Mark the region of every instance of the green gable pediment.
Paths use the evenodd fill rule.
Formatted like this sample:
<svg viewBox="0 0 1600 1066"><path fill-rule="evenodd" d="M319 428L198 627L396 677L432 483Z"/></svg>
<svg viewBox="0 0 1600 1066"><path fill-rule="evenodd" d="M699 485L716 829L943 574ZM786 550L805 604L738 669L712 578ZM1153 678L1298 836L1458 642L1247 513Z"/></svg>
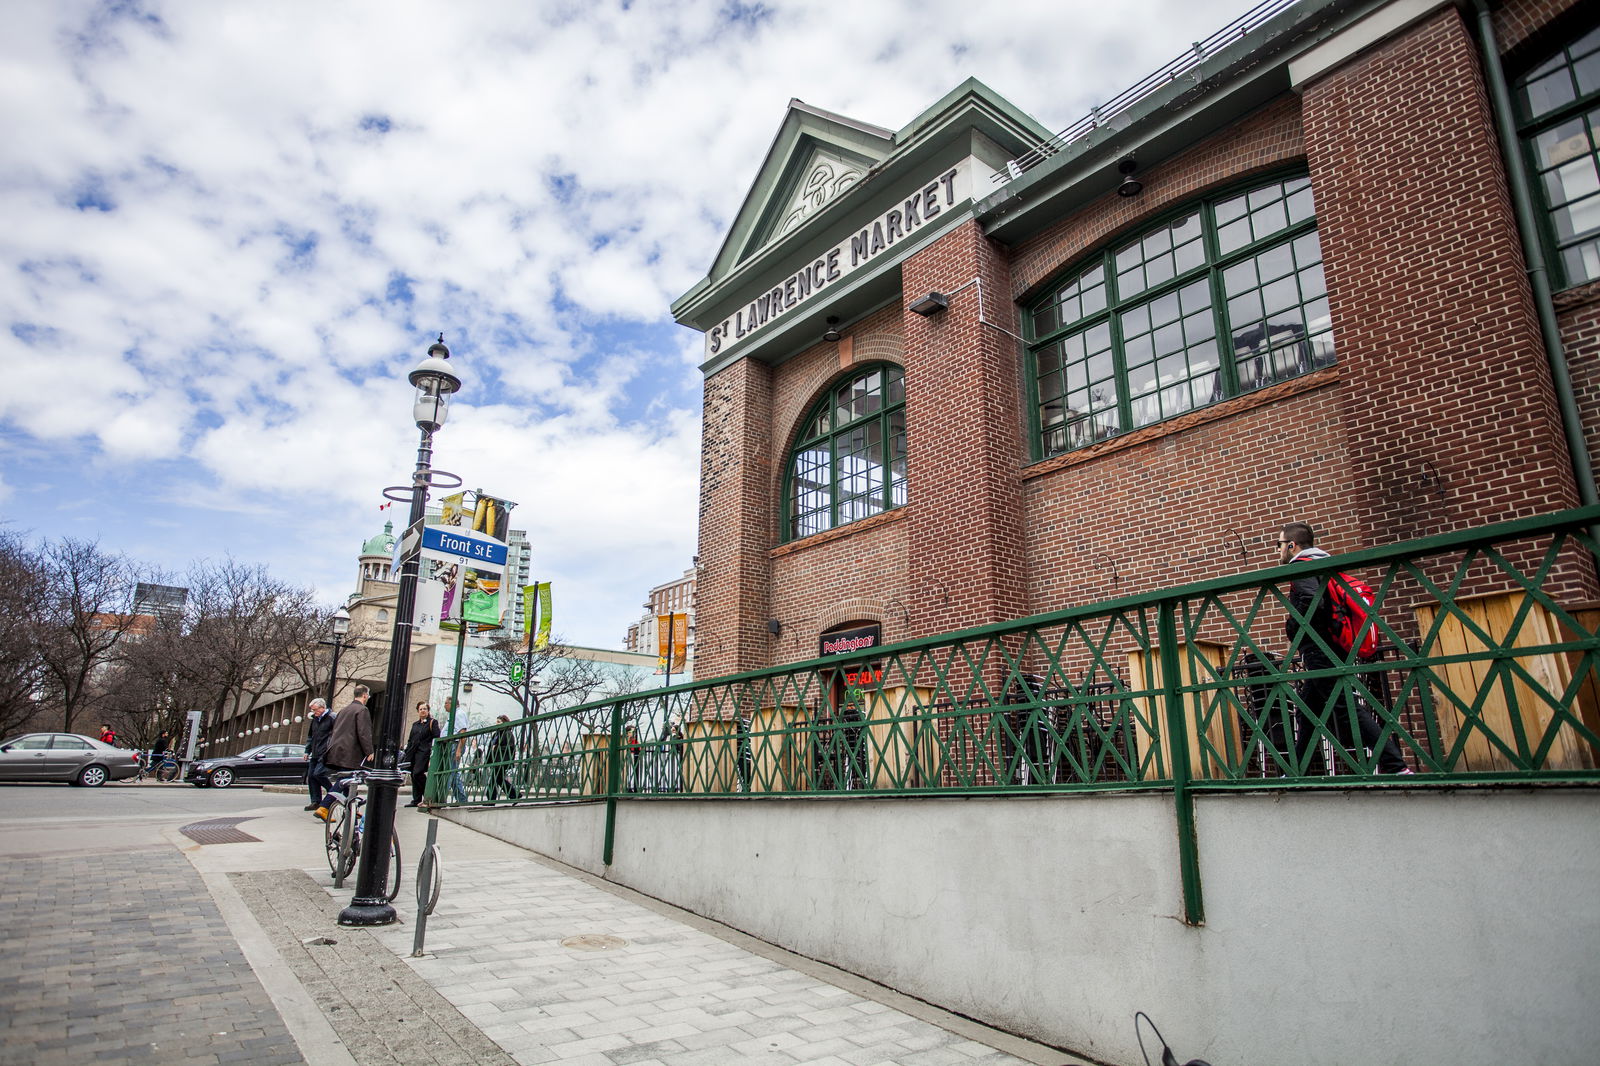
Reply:
<svg viewBox="0 0 1600 1066"><path fill-rule="evenodd" d="M801 226L865 178L868 172L891 153L895 145L893 132L811 107L796 99L790 101L786 116L709 273L713 283L733 271L738 265Z"/></svg>
<svg viewBox="0 0 1600 1066"><path fill-rule="evenodd" d="M707 275L671 305L675 320L704 333L706 374L747 354L774 363L816 341L830 318L847 322L896 297L899 260L972 216L972 206L996 189L995 174L1012 158L1050 136L1038 123L974 79L968 79L897 131L879 129L793 101Z"/></svg>
<svg viewBox="0 0 1600 1066"><path fill-rule="evenodd" d="M793 167L780 185L787 193L771 201L776 210L766 225L759 229L755 245L757 250L795 230L811 217L863 180L876 161L844 150L812 141L810 156L803 160L797 155Z"/></svg>

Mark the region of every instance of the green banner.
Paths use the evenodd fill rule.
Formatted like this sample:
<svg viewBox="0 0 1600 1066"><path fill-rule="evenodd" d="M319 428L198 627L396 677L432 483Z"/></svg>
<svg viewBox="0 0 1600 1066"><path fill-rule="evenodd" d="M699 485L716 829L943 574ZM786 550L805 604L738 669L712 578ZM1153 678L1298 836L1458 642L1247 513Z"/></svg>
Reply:
<svg viewBox="0 0 1600 1066"><path fill-rule="evenodd" d="M540 608L539 625L537 636L534 643L535 648L542 649L548 646L550 638L552 618L551 585L548 581L537 585Z"/></svg>
<svg viewBox="0 0 1600 1066"><path fill-rule="evenodd" d="M523 586L524 615L523 619L525 636L534 633L534 620L536 615L539 598L539 584Z"/></svg>
<svg viewBox="0 0 1600 1066"><path fill-rule="evenodd" d="M502 614L501 597L502 575L498 572L467 569L463 583L465 597L463 602L462 617L466 622L474 623L482 627L499 628Z"/></svg>

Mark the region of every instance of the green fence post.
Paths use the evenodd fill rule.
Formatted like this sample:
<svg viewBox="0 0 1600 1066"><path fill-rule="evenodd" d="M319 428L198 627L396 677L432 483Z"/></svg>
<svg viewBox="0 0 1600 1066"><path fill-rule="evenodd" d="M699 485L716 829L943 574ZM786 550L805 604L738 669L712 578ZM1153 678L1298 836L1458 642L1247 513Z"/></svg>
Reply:
<svg viewBox="0 0 1600 1066"><path fill-rule="evenodd" d="M444 751L442 742L437 742L431 747L429 762L426 772L425 794L424 799L428 806L441 806L446 791L441 786Z"/></svg>
<svg viewBox="0 0 1600 1066"><path fill-rule="evenodd" d="M613 860L613 855L617 801L621 776L621 758L623 713L621 701L612 705L612 716L607 759L606 812L603 857L603 865L610 866Z"/></svg>
<svg viewBox="0 0 1600 1066"><path fill-rule="evenodd" d="M1172 777L1185 919L1186 925L1197 926L1205 924L1194 817L1194 800L1191 788L1188 743L1189 732L1185 716L1182 667L1175 621L1176 602L1168 598L1158 605L1158 632L1162 669L1162 686Z"/></svg>

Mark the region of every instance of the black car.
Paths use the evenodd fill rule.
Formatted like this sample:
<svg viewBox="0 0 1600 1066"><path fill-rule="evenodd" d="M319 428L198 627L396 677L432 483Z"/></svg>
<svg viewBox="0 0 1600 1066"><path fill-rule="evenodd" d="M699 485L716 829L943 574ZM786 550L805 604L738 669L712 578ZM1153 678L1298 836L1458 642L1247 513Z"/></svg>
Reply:
<svg viewBox="0 0 1600 1066"><path fill-rule="evenodd" d="M305 745L300 744L267 744L250 749L237 755L202 759L190 764L184 779L198 787L212 786L225 789L233 784L296 783L305 781L309 761Z"/></svg>

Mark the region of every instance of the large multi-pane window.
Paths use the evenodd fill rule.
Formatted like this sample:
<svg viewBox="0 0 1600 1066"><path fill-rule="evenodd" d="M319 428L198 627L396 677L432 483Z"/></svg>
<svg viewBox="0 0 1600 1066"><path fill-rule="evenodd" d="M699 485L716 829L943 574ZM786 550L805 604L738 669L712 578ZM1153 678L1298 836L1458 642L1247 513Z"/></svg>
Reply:
<svg viewBox="0 0 1600 1066"><path fill-rule="evenodd" d="M1600 278L1600 30L1597 26L1518 79L1516 96L1521 122L1521 133L1546 210L1546 218L1561 286L1570 287Z"/></svg>
<svg viewBox="0 0 1600 1066"><path fill-rule="evenodd" d="M1309 178L1277 179L1207 200L1076 267L1030 310L1032 383L1038 455L1051 457L1333 363L1333 339Z"/></svg>
<svg viewBox="0 0 1600 1066"><path fill-rule="evenodd" d="M807 416L789 461L786 491L785 540L804 537L904 505L906 501L906 462L903 373L897 366L882 363L839 383Z"/></svg>

